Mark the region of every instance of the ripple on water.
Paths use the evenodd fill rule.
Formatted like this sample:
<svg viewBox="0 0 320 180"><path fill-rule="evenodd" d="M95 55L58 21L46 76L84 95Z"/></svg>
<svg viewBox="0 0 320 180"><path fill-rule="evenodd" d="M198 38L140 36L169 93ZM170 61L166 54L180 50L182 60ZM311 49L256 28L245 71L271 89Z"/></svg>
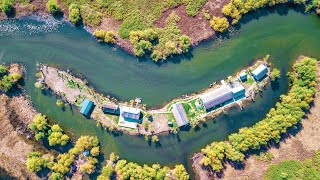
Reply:
<svg viewBox="0 0 320 180"><path fill-rule="evenodd" d="M39 34L47 33L57 31L59 27L63 26L63 21L55 19L51 17L31 16L30 17L26 17L18 20L6 20L1 22L0 25L0 37L9 36L21 36ZM20 21L20 23L16 23L16 21Z"/></svg>

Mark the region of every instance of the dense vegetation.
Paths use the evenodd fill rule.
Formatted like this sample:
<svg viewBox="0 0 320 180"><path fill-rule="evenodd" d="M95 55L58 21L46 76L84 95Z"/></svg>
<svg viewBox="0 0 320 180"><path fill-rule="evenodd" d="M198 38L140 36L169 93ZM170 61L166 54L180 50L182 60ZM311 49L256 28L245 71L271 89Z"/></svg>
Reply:
<svg viewBox="0 0 320 180"><path fill-rule="evenodd" d="M232 24L236 24L241 18L242 16L250 11L252 11L263 7L272 6L279 4L288 3L303 4L306 6L306 10L314 8L318 8L317 7L319 0L313 0L309 1L305 0L257 0L259 1L253 0L242 1L238 0L231 0L231 2L225 6L224 6L222 10L223 14L232 18Z"/></svg>
<svg viewBox="0 0 320 180"><path fill-rule="evenodd" d="M102 172L100 176L98 176L98 180L106 180L111 179L114 175L115 174L117 175L117 179L143 179L166 180L172 179L183 180L188 180L189 176L185 169L183 165L176 165L174 169L172 171L169 167L163 166L165 167L162 167L158 164L154 164L150 166L149 165L145 165L141 166L136 163L130 162L125 161L127 160L119 159L119 157L113 153L111 153L110 158L107 163L107 164L102 170Z"/></svg>
<svg viewBox="0 0 320 180"><path fill-rule="evenodd" d="M98 162L97 157L100 153L99 141L97 137L89 136L81 136L77 141L74 147L70 149L67 153L60 154L56 157L48 155L44 156L39 152L33 152L29 153L26 163L28 169L33 172L38 172L45 168L49 169L51 171L49 179L63 179L62 177L66 174L71 171L71 166L74 165L83 173L91 174L95 171L95 166ZM75 164L75 161L79 161L79 163Z"/></svg>
<svg viewBox="0 0 320 180"><path fill-rule="evenodd" d="M156 61L163 59L165 60L169 55L174 54L180 54L188 51L190 44L190 40L188 36L182 34L180 30L176 25L177 21L181 18L173 11L166 20L166 26L163 28L159 28L149 29L142 31L132 31L130 34L130 40L134 47L134 53L139 57L144 56L148 52L152 51L151 58Z"/></svg>
<svg viewBox="0 0 320 180"><path fill-rule="evenodd" d="M41 139L47 138L48 141L50 146L59 145L63 146L67 144L68 143L70 139L68 135L64 134L62 128L57 124L55 124L51 126L48 123L46 116L41 114L37 114L34 118L32 123L29 124L30 129L32 129L35 133L35 138L38 142Z"/></svg>
<svg viewBox="0 0 320 180"><path fill-rule="evenodd" d="M298 179L313 180L320 179L320 151L318 151L313 158L309 158L303 161L293 160L286 160L281 162L277 164L271 165L268 169L263 179L266 180L275 180L294 179Z"/></svg>
<svg viewBox="0 0 320 180"><path fill-rule="evenodd" d="M58 4L57 0L48 0L46 4L47 9L51 14L56 15L61 11L60 6Z"/></svg>
<svg viewBox="0 0 320 180"><path fill-rule="evenodd" d="M5 66L1 65L0 66L0 91L4 92L5 93L7 92L21 79L22 75L18 73L13 73L9 74L8 71L8 70Z"/></svg>
<svg viewBox="0 0 320 180"><path fill-rule="evenodd" d="M210 22L211 27L216 31L222 32L226 30L229 26L229 22L228 22L227 18L223 17L213 17L211 21Z"/></svg>
<svg viewBox="0 0 320 180"><path fill-rule="evenodd" d="M276 69L278 68L273 68L273 69L270 74L270 77L271 81L274 81L279 78L281 74L280 70Z"/></svg>
<svg viewBox="0 0 320 180"><path fill-rule="evenodd" d="M262 146L266 146L270 141L279 142L281 137L281 134L286 133L287 129L294 126L301 121L302 118L305 114L305 110L309 109L309 104L313 101L313 97L316 91L315 87L316 85L317 62L315 59L304 57L303 59L293 65L294 72L288 73L291 89L287 95L282 95L280 98L280 102L277 103L275 108L272 108L266 116L266 118L257 123L253 126L249 128L248 127L242 128L236 133L229 135L229 142L213 142L212 144L201 150L204 156L201 161L201 164L205 166L210 167L216 172L220 172L223 167L223 162L226 160L230 160L236 162L240 162L244 159L245 153L249 150L258 150Z"/></svg>

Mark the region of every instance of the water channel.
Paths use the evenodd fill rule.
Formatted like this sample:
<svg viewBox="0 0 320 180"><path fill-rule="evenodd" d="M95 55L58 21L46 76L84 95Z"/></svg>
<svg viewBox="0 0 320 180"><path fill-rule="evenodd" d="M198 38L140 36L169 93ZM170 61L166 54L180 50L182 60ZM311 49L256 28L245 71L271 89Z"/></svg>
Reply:
<svg viewBox="0 0 320 180"><path fill-rule="evenodd" d="M267 112L276 102L281 94L286 92L288 84L285 75L293 61L298 55L302 54L320 58L320 19L314 14L305 15L297 11L280 6L271 10L262 10L244 17L240 24L238 36L232 36L217 47L217 41L211 40L204 42L192 50L189 54L172 58L168 63L156 64L149 60L136 58L119 49L97 43L95 39L82 28L76 28L67 23L51 19L45 21L36 17L18 20L12 20L0 22L0 62L19 62L24 64L27 71L26 88L37 110L48 116L76 135L98 135L105 158L111 152L116 152L123 158L140 163L154 163L158 162L164 165L172 165L176 163L183 163L191 174L191 167L190 156L206 145L214 141L225 140L228 135L245 126L250 126L262 119ZM267 87L255 103L251 104L242 111L236 108L202 126L197 130L183 131L176 135L160 136L161 146L150 145L141 137L134 137L126 135L115 136L96 126L94 121L85 119L79 114L77 109L67 108L64 112L55 105L55 96L45 95L39 90L34 88L35 76L35 66L37 62L45 63L71 70L75 73L80 73L100 92L111 95L124 100L140 97L149 107L162 104L177 96L196 91L206 87L211 83L222 79L248 65L256 58L262 57L270 53L272 63L281 70L283 75L278 84Z"/></svg>

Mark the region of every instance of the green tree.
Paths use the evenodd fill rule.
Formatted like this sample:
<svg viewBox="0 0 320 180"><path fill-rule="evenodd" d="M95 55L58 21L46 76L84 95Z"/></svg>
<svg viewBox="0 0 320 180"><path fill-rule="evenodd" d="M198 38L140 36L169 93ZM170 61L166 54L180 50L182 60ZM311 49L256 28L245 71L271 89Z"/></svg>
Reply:
<svg viewBox="0 0 320 180"><path fill-rule="evenodd" d="M51 131L50 131L48 139L49 143L50 146L59 145L63 146L67 144L68 143L70 139L68 135L64 134L62 128L57 124L56 124L51 127Z"/></svg>
<svg viewBox="0 0 320 180"><path fill-rule="evenodd" d="M228 18L222 17L218 17L214 16L210 22L211 27L216 31L223 32L229 27L229 23L227 19Z"/></svg>
<svg viewBox="0 0 320 180"><path fill-rule="evenodd" d="M60 13L61 10L59 5L57 1L58 0L48 0L46 4L47 9L51 14L56 15L59 13Z"/></svg>
<svg viewBox="0 0 320 180"><path fill-rule="evenodd" d="M63 175L61 173L53 172L52 172L49 177L49 180L63 180Z"/></svg>
<svg viewBox="0 0 320 180"><path fill-rule="evenodd" d="M59 107L64 107L65 105L64 101L63 101L59 99L56 101L56 105Z"/></svg>
<svg viewBox="0 0 320 180"><path fill-rule="evenodd" d="M5 65L0 65L0 75L1 75L7 72L7 67L3 66Z"/></svg>
<svg viewBox="0 0 320 180"><path fill-rule="evenodd" d="M274 81L279 78L281 74L280 70L276 69L278 68L273 68L273 69L270 74L270 77L271 81Z"/></svg>
<svg viewBox="0 0 320 180"><path fill-rule="evenodd" d="M81 19L80 9L77 4L71 4L69 7L69 18L68 18L71 23L76 24L76 25L80 23Z"/></svg>
<svg viewBox="0 0 320 180"><path fill-rule="evenodd" d="M109 160L110 158L110 161L115 162L117 162L119 160L119 156L117 155L113 152L110 154Z"/></svg>
<svg viewBox="0 0 320 180"><path fill-rule="evenodd" d="M48 161L47 160L47 159L41 157L41 153L39 152L30 152L27 157L26 166L27 164L27 169L33 172L38 172L44 168L45 168Z"/></svg>
<svg viewBox="0 0 320 180"><path fill-rule="evenodd" d="M104 167L103 167L101 175L100 174L97 178L97 180L110 180L114 172L114 170L111 164L108 164Z"/></svg>
<svg viewBox="0 0 320 180"><path fill-rule="evenodd" d="M189 175L186 171L183 165L176 165L174 169L174 172L176 179L183 180L187 180L189 179Z"/></svg>
<svg viewBox="0 0 320 180"><path fill-rule="evenodd" d="M2 0L1 5L1 9L6 15L10 15L8 14L12 13L13 9L13 5L12 1L8 0Z"/></svg>

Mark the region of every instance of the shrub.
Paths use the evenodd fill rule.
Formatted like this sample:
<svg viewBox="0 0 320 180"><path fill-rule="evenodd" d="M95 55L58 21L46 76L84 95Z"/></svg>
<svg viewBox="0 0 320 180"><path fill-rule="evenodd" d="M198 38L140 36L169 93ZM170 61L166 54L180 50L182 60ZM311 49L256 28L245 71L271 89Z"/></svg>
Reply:
<svg viewBox="0 0 320 180"><path fill-rule="evenodd" d="M210 22L211 27L216 31L220 32L224 32L229 26L229 22L228 22L227 18L224 17L220 18L222 17L218 17L214 16Z"/></svg>
<svg viewBox="0 0 320 180"><path fill-rule="evenodd" d="M13 8L13 5L11 1L9 0L2 0L1 6L1 10L7 15L8 15L12 12Z"/></svg>
<svg viewBox="0 0 320 180"><path fill-rule="evenodd" d="M57 0L48 0L46 4L47 9L51 14L56 15L61 11L60 7L57 2Z"/></svg>
<svg viewBox="0 0 320 180"><path fill-rule="evenodd" d="M279 78L281 74L280 72L281 71L276 68L275 68L271 71L270 76L271 81L274 81Z"/></svg>
<svg viewBox="0 0 320 180"><path fill-rule="evenodd" d="M75 4L71 4L69 7L69 21L74 24L76 24L80 23L81 19L81 16L79 7Z"/></svg>
<svg viewBox="0 0 320 180"><path fill-rule="evenodd" d="M114 31L112 30L108 31L100 30L95 30L93 34L96 38L97 36L98 41L102 42L101 41L108 43L115 43L116 40L115 39Z"/></svg>

